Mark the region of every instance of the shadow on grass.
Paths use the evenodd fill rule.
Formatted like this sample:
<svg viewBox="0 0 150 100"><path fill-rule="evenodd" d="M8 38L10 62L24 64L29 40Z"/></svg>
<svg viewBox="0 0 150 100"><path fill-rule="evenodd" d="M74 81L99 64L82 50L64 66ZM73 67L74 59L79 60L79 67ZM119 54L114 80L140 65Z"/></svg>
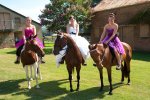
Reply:
<svg viewBox="0 0 150 100"><path fill-rule="evenodd" d="M61 79L63 80L58 80L54 81L44 82L39 84L40 88L38 89L37 89L34 87L33 86L30 90L26 89L25 91L16 91L18 92L13 91L16 92L12 95L23 95L21 94L28 96L27 98L29 98L26 100L38 100L52 98L57 97L57 96L65 94L69 92L69 91L66 90L66 88L63 88L59 87L61 84L68 83L68 80L66 79ZM32 85L32 82L31 83Z"/></svg>
<svg viewBox="0 0 150 100"><path fill-rule="evenodd" d="M133 55L132 59L135 60L147 61L148 63L150 60L150 52L139 52L135 51L134 53L133 51Z"/></svg>
<svg viewBox="0 0 150 100"><path fill-rule="evenodd" d="M108 85L104 86L104 87L103 91L100 91L99 93L99 87L95 87L89 88L88 89L76 92L70 93L64 97L60 98L62 100L70 99L75 100L82 100L80 99L84 100L88 100L99 99L104 99L105 96L108 95L109 91L109 85ZM124 85L125 84L117 83L115 84L113 84L113 89L115 89L119 87Z"/></svg>
<svg viewBox="0 0 150 100"><path fill-rule="evenodd" d="M21 88L20 90L20 85L19 84L27 80L23 79L20 79L18 80L11 80L0 82L0 94L8 94L13 93L19 91L23 90Z"/></svg>
<svg viewBox="0 0 150 100"><path fill-rule="evenodd" d="M32 88L30 90L26 88L22 89L18 87L20 87L19 85L20 83L25 81L26 82L24 79L19 79L21 80L12 80L1 82L0 83L0 94L12 94L12 96L26 95L28 99L29 100L35 100L48 99L52 99L58 97L56 96L61 96L59 99L64 100L69 99L76 100L74 99L80 100L80 99L84 100L89 99L103 98L108 94L109 90L109 85L105 86L104 85L104 90L100 92L98 91L99 89L99 87L95 87L89 88L85 90L71 92L65 88L61 88L60 85L64 84L68 84L69 86L69 82L68 79L57 80L46 82L40 83L40 89L36 89L36 88L32 86ZM113 89L115 89L119 87L124 85L125 84L115 83L117 84L113 84ZM31 84L33 83L32 81ZM26 86L27 88L27 83ZM60 95L64 95L62 96Z"/></svg>
<svg viewBox="0 0 150 100"><path fill-rule="evenodd" d="M6 52L8 54L16 54L16 50L14 50Z"/></svg>

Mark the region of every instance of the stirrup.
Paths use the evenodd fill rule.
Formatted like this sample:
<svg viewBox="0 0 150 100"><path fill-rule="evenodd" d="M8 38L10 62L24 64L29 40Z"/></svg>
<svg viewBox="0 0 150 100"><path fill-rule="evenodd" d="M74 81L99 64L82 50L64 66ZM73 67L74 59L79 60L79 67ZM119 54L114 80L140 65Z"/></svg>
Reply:
<svg viewBox="0 0 150 100"><path fill-rule="evenodd" d="M20 61L17 60L13 63L17 64L20 64Z"/></svg>
<svg viewBox="0 0 150 100"><path fill-rule="evenodd" d="M42 60L41 63L45 63L46 62Z"/></svg>
<svg viewBox="0 0 150 100"><path fill-rule="evenodd" d="M64 64L64 61L63 60L58 63L60 64Z"/></svg>
<svg viewBox="0 0 150 100"><path fill-rule="evenodd" d="M94 62L93 66L96 67L97 66Z"/></svg>
<svg viewBox="0 0 150 100"><path fill-rule="evenodd" d="M121 65L117 65L116 68L116 70L120 70L121 69Z"/></svg>
<svg viewBox="0 0 150 100"><path fill-rule="evenodd" d="M84 66L87 66L87 64L85 63L81 64Z"/></svg>

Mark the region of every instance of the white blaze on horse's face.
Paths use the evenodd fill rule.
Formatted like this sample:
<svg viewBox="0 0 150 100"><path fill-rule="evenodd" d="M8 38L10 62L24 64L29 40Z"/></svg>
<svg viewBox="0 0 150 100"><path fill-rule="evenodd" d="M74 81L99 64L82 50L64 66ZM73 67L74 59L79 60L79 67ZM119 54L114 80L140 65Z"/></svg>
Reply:
<svg viewBox="0 0 150 100"><path fill-rule="evenodd" d="M60 38L61 38L65 37L64 36L62 33L60 36L59 34Z"/></svg>

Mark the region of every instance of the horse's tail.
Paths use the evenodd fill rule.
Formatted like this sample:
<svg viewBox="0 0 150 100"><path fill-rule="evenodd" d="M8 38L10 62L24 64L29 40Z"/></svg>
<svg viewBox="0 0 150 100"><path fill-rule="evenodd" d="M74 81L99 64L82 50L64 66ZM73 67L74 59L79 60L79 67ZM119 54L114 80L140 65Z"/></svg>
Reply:
<svg viewBox="0 0 150 100"><path fill-rule="evenodd" d="M125 77L128 77L130 72L130 66L131 65L127 64L128 63L124 61L124 65L123 69L122 69Z"/></svg>

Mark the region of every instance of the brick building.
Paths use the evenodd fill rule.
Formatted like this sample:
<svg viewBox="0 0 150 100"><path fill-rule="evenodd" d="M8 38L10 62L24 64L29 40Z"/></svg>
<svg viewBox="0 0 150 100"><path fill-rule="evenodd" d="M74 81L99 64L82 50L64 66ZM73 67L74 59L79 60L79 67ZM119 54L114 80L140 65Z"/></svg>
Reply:
<svg viewBox="0 0 150 100"><path fill-rule="evenodd" d="M102 32L103 28L103 26L107 23L108 15L111 11L112 12L116 14L116 21L119 25L119 30L118 30L120 34L119 36L122 41L126 42L131 45L134 50L146 51L150 51L150 22L148 21L143 21L136 23L132 23L132 21L139 13L143 13L143 16L146 16L146 14L149 14L144 12L149 11L150 13L150 0L101 0L101 1L98 5L93 8L94 13L94 17L92 19L92 30L91 39L92 43L94 43L98 42ZM144 18L143 20L145 20Z"/></svg>
<svg viewBox="0 0 150 100"><path fill-rule="evenodd" d="M15 41L17 38L21 38L22 32L22 28L25 24L25 20L26 18L25 16L14 11L8 8L3 5L0 4L0 48L13 47L14 47L15 43ZM40 37L42 36L41 32L42 34L41 30L41 26L38 22L34 21L31 22L36 26L37 32L37 33Z"/></svg>

